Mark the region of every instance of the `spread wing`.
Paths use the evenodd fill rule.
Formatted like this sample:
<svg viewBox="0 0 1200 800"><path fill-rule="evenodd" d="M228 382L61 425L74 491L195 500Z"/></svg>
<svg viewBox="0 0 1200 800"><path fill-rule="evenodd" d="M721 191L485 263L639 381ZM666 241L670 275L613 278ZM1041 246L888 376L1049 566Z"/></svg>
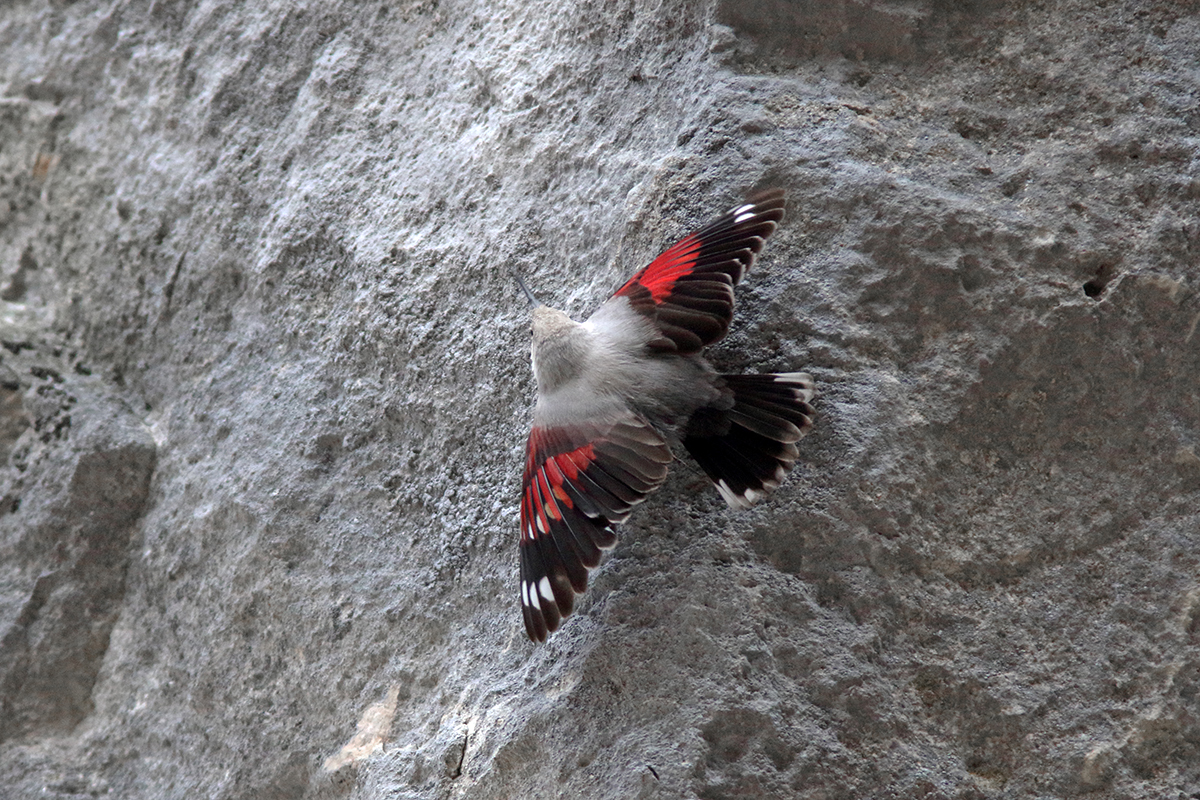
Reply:
<svg viewBox="0 0 1200 800"><path fill-rule="evenodd" d="M605 421L551 426L534 425L529 437L521 506L520 574L522 609L527 633L533 641L543 641L573 609L574 597L586 589L588 570L599 565L602 550L614 547L616 539L611 526L626 519L632 507L661 485L673 456L664 440L643 420L625 408Z"/></svg>
<svg viewBox="0 0 1200 800"><path fill-rule="evenodd" d="M728 330L733 310L733 287L739 282L768 237L782 220L784 211L784 191L775 189L756 194L668 249L632 277L608 302L624 297L634 309L654 318L663 336L651 343L653 348L693 354L723 337Z"/></svg>

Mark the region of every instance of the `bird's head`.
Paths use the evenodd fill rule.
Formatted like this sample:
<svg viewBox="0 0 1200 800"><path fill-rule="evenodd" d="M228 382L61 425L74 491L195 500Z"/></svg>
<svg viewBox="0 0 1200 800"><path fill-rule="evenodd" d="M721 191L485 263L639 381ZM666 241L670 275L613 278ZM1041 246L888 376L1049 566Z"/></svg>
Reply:
<svg viewBox="0 0 1200 800"><path fill-rule="evenodd" d="M513 276L532 306L532 343L531 352L534 371L540 390L548 391L572 379L577 375L582 358L582 342L578 341L583 327L564 313L538 301L521 277L514 272Z"/></svg>

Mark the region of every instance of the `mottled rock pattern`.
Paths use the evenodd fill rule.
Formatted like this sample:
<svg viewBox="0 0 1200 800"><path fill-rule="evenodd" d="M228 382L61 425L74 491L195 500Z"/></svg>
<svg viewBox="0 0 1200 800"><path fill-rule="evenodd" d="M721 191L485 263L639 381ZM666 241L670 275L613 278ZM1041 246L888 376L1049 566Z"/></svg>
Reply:
<svg viewBox="0 0 1200 800"><path fill-rule="evenodd" d="M769 0L644 3L24 1L0 7L0 448L0 791L12 798L342 798L673 797L1180 798L1200 796L1200 13L1192 2ZM659 249L753 187L787 188L790 215L743 286L734 331L713 357L727 371L807 369L819 380L819 420L795 475L767 504L735 514L685 465L631 520L572 621L541 648L523 639L516 596L516 498L529 410L528 313L507 272L516 266L549 302L583 316Z"/></svg>

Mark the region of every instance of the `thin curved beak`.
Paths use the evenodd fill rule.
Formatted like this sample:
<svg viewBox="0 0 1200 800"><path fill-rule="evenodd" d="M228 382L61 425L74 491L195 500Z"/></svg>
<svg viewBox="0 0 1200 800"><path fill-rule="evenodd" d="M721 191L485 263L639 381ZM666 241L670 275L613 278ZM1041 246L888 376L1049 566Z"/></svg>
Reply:
<svg viewBox="0 0 1200 800"><path fill-rule="evenodd" d="M531 307L536 307L543 304L537 299L528 287L520 275L514 270L510 272L530 303Z"/></svg>

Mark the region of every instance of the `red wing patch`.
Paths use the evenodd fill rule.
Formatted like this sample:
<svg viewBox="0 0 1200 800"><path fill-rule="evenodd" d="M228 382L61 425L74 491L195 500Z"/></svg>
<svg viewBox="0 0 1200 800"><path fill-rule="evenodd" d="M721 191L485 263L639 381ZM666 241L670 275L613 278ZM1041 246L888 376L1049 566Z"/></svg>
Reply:
<svg viewBox="0 0 1200 800"><path fill-rule="evenodd" d="M669 298L672 289L679 278L692 272L697 263L702 241L698 233L692 233L660 255L646 267L637 273L617 294L624 292L634 283L639 283L649 290L654 301L658 304Z"/></svg>
<svg viewBox="0 0 1200 800"><path fill-rule="evenodd" d="M611 525L625 520L632 508L664 481L672 456L664 440L643 421L632 416L608 425L551 428L535 427L530 433L521 504L520 572L522 609L527 633L532 641L542 641L573 611L574 596L586 590L588 570L599 565L602 550L615 546L616 538Z"/></svg>
<svg viewBox="0 0 1200 800"><path fill-rule="evenodd" d="M722 338L728 330L733 311L733 290L783 216L784 191L776 189L756 194L665 251L631 278L614 296L627 298L634 308L644 313L653 311L662 333L678 352L691 353Z"/></svg>

